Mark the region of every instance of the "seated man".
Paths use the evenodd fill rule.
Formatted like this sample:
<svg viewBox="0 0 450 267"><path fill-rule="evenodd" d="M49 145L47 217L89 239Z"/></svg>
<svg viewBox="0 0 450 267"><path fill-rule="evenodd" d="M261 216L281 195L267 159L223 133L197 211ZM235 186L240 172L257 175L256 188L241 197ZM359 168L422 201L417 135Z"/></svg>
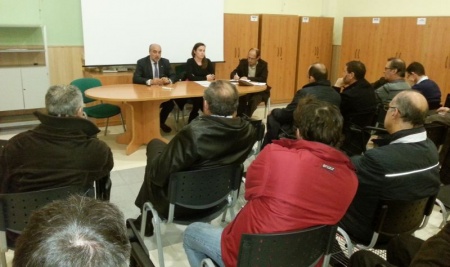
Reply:
<svg viewBox="0 0 450 267"><path fill-rule="evenodd" d="M271 143L273 139L278 139L278 135L281 129L286 129L291 130L293 122L293 114L299 102L299 100L307 95L314 95L317 99L329 102L339 108L341 101L340 95L332 88L330 83L325 65L320 63L316 63L311 65L308 71L309 83L305 85L301 89L297 91L291 103L284 108L279 108L273 109L267 118L267 132L264 138L263 146Z"/></svg>
<svg viewBox="0 0 450 267"><path fill-rule="evenodd" d="M114 204L80 196L71 196L67 199L55 201L32 213L27 226L17 240L14 253L13 266L18 267L42 267L63 266L70 267L89 266L93 267L112 266L125 267L129 266L130 252L131 248L128 237L122 212Z"/></svg>
<svg viewBox="0 0 450 267"><path fill-rule="evenodd" d="M329 103L308 97L301 100L294 114L297 140L287 139L275 140L273 144L266 146L258 156L251 164L247 170L245 196L247 203L232 222L224 229L204 223L193 223L186 228L184 238L184 247L191 266L200 266L200 262L208 256L220 266L237 266L237 261L242 233L273 233L297 230L319 225L334 225L341 219L351 202L356 192L357 186L357 179L352 165L346 155L336 149L340 144L343 120L338 108Z"/></svg>
<svg viewBox="0 0 450 267"><path fill-rule="evenodd" d="M147 165L143 184L137 197L135 203L138 208L142 209L144 202L151 201L158 213L168 214L169 202L167 197L170 174L180 171L232 164L243 164L256 140L256 130L250 123L236 116L238 101L238 92L235 86L226 81L219 80L211 83L204 93L203 99L204 115L198 117L178 132L167 145L159 139L151 140L147 146ZM181 216L193 214L196 210L178 207L175 210L175 216ZM149 212L145 233L147 237L153 234L153 226L151 222L151 213ZM135 222L136 227L140 229L140 216Z"/></svg>
<svg viewBox="0 0 450 267"><path fill-rule="evenodd" d="M178 80L176 74L172 69L169 60L161 57L161 46L157 44L151 44L149 47L149 56L142 58L137 61L136 69L133 76L133 83L137 84L156 85L162 85L174 83ZM170 113L174 107L174 104L172 100L161 103L160 122L160 127L163 132L167 133L171 132L171 128L165 124L166 121Z"/></svg>
<svg viewBox="0 0 450 267"><path fill-rule="evenodd" d="M416 237L409 235L402 235L391 240L387 248L387 261L372 252L364 250L359 251L353 254L350 259L349 266L362 267L371 267L375 266L386 267L392 267L396 266L400 267L405 266L415 267L422 266L439 266L444 267L449 266L450 258L450 223L447 223L437 234L424 241Z"/></svg>
<svg viewBox="0 0 450 267"><path fill-rule="evenodd" d="M0 193L14 193L32 191L70 185L91 186L94 181L108 176L114 164L111 150L104 142L97 139L96 134L100 131L97 126L83 116L83 100L81 92L77 87L70 85L56 85L49 88L45 97L47 115L37 111L33 114L42 122L36 128L19 134L10 139L4 148L0 159L2 174L0 174Z"/></svg>
<svg viewBox="0 0 450 267"><path fill-rule="evenodd" d="M268 63L260 58L260 50L257 48L251 48L248 53L247 59L241 59L238 66L232 71L229 78L237 80L241 79L248 80L265 83L267 82L268 72ZM267 101L270 96L270 91L271 87L268 85L266 90L262 92L255 93L244 95L239 98L239 104L237 112L238 116L243 116L252 117L252 115L257 108L259 103Z"/></svg>
<svg viewBox="0 0 450 267"><path fill-rule="evenodd" d="M429 79L425 74L425 70L423 65L418 62L411 62L406 69L407 77L409 81L413 83L412 88L413 89L417 90L424 95L428 102L429 110L434 110L440 107L441 97L441 91L438 85L434 81Z"/></svg>
<svg viewBox="0 0 450 267"><path fill-rule="evenodd" d="M356 196L344 217L339 224L353 239L363 243L368 244L371 239L373 232L372 224L379 201L384 199L415 200L437 194L440 186L438 152L433 142L427 138L423 124L428 111L428 106L425 98L419 92L412 90L405 90L396 95L389 105L384 122L387 131L390 135L390 144L368 150L363 156L353 156L352 160L357 172L359 184Z"/></svg>

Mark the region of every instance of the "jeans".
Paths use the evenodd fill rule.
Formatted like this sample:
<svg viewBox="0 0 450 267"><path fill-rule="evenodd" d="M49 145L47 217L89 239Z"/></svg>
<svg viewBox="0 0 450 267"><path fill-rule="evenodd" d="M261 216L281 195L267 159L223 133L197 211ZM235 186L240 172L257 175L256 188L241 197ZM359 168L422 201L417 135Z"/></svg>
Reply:
<svg viewBox="0 0 450 267"><path fill-rule="evenodd" d="M206 258L210 258L218 265L222 267L224 266L221 254L221 237L223 228L213 226L209 224L196 222L189 225L186 229L184 233L184 238L183 245L191 267L196 267L200 266L201 261Z"/></svg>

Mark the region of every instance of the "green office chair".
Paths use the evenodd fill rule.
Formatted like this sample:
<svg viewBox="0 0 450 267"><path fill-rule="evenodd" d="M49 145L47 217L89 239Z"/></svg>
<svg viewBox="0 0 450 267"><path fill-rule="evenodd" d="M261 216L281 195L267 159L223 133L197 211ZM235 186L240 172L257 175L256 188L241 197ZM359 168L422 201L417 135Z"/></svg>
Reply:
<svg viewBox="0 0 450 267"><path fill-rule="evenodd" d="M84 111L88 117L99 119L106 119L105 136L107 132L109 122L109 118L120 114L120 117L124 131L126 131L121 110L119 106L106 103L101 103L94 106L84 107ZM82 93L83 97L83 101L85 104L96 101L93 99L89 98L85 96L85 90L96 87L101 86L101 81L95 78L82 78L74 80L70 84L79 88Z"/></svg>

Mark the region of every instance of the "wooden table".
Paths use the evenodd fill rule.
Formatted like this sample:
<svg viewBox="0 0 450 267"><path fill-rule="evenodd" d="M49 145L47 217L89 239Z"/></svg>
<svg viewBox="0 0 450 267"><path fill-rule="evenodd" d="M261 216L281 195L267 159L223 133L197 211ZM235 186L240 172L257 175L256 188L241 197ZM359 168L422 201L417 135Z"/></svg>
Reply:
<svg viewBox="0 0 450 267"><path fill-rule="evenodd" d="M119 84L102 86L90 89L85 92L86 96L95 99L116 102L122 102L126 107L126 125L127 131L116 138L116 141L121 144L128 144L125 154L129 155L136 151L142 145L147 144L152 138L158 138L167 142L161 135L159 118L160 110L160 104L171 99L197 97L202 97L205 88L196 82L184 81L165 86L150 86L135 84ZM262 91L266 89L265 85L261 86L237 86L240 95Z"/></svg>

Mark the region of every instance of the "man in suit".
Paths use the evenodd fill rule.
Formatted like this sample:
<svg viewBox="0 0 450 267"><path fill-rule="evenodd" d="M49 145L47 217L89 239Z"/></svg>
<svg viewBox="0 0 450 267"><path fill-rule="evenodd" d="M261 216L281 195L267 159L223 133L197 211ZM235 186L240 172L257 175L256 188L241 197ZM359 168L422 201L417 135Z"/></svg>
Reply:
<svg viewBox="0 0 450 267"><path fill-rule="evenodd" d="M247 59L241 59L238 66L231 72L230 77L231 79L240 80L238 79L248 80L265 83L267 82L268 70L268 63L260 58L260 50L257 48L251 48L248 53ZM247 117L251 117L253 113L256 109L259 103L267 101L270 96L270 91L271 87L268 85L266 90L262 92L255 93L244 95L239 98L239 104L237 112L238 116L243 116L244 113Z"/></svg>
<svg viewBox="0 0 450 267"><path fill-rule="evenodd" d="M172 69L169 60L161 57L161 46L158 44L151 44L149 47L149 56L147 56L138 60L137 63L136 69L133 76L133 83L138 84L145 84L149 86L154 85L160 85L170 84L176 82L176 73ZM164 132L169 133L171 130L171 128L165 124L168 116L172 110L174 106L172 99L161 104L160 121L160 127Z"/></svg>

